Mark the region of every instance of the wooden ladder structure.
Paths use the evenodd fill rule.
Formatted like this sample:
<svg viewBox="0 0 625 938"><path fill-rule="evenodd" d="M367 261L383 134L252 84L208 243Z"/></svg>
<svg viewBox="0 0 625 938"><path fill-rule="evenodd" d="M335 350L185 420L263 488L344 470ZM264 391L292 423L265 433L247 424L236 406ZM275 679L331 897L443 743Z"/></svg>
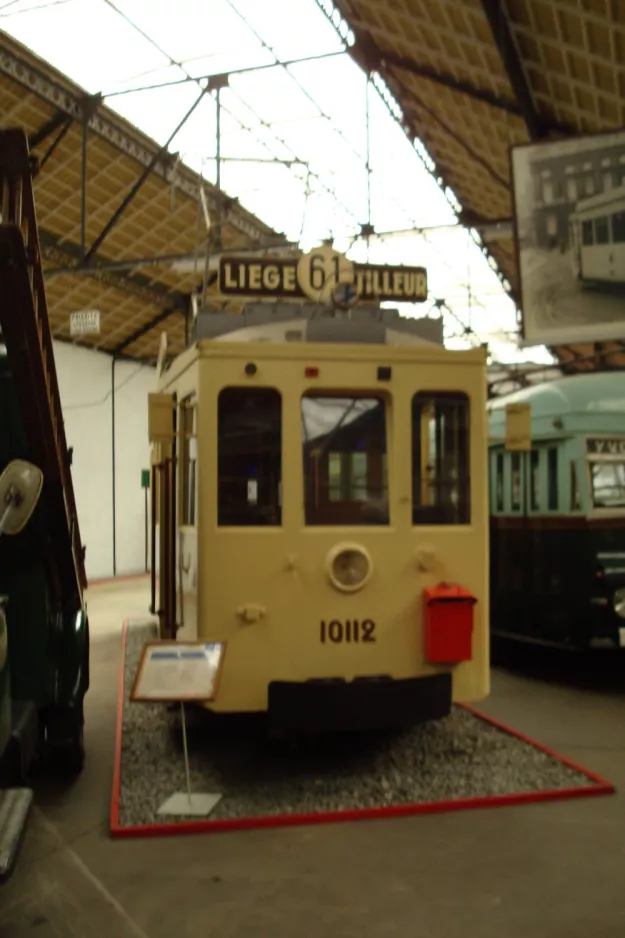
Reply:
<svg viewBox="0 0 625 938"><path fill-rule="evenodd" d="M43 499L48 527L46 551L59 606L63 607L74 597L81 595L87 584L84 561L85 549L81 542L70 466L71 462L66 439L47 306L32 182L32 169L26 134L20 129L0 130L0 340L6 347L10 370L16 388L29 448L29 457L44 473Z"/></svg>

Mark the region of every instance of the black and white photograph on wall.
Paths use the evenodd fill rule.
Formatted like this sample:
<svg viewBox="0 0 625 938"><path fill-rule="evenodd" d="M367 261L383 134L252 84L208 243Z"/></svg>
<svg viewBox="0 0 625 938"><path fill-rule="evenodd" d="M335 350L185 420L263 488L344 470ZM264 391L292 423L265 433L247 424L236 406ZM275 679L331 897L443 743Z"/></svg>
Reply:
<svg viewBox="0 0 625 938"><path fill-rule="evenodd" d="M625 339L625 131L519 146L512 149L512 179L522 307L522 346L564 344L571 342Z"/></svg>

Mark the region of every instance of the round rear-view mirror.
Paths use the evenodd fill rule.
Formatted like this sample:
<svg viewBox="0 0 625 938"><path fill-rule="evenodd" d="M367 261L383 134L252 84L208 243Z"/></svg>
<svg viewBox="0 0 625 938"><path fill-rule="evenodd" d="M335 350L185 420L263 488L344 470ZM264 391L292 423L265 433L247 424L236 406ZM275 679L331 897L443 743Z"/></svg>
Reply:
<svg viewBox="0 0 625 938"><path fill-rule="evenodd" d="M0 534L14 535L20 532L29 520L35 508L40 496L43 484L43 473L36 465L23 460L14 460L6 466L0 477Z"/></svg>

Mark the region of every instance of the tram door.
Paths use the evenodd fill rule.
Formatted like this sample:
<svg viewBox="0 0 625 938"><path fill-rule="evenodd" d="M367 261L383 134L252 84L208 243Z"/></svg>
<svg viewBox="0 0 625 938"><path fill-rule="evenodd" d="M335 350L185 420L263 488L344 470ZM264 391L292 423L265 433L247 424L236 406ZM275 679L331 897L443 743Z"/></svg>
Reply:
<svg viewBox="0 0 625 938"><path fill-rule="evenodd" d="M563 615L563 572L568 565L562 561L570 548L557 522L557 515L561 508L561 488L558 475L560 450L558 445L536 446L528 452L506 452L503 448L492 455L491 471L495 481L491 506L493 521L492 527L491 572L495 629L544 637L546 619L554 639L566 625Z"/></svg>
<svg viewBox="0 0 625 938"><path fill-rule="evenodd" d="M535 503L533 495L536 483L535 458L532 452L510 452L501 447L491 452L491 586L493 631L521 633L526 631L531 612L530 585L534 564L530 559L532 552L532 507Z"/></svg>
<svg viewBox="0 0 625 938"><path fill-rule="evenodd" d="M151 533L152 552L151 573L151 599L150 612L159 617L159 637L174 639L176 635L176 524L176 418L175 397L171 395L154 395L149 404L150 436L152 452L151 488L152 492Z"/></svg>

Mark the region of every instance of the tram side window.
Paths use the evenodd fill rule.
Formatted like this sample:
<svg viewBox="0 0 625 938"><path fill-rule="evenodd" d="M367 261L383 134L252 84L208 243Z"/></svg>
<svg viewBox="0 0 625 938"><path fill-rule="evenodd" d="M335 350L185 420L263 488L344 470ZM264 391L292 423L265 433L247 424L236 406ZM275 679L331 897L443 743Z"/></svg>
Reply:
<svg viewBox="0 0 625 938"><path fill-rule="evenodd" d="M625 463L619 462L597 462L591 462L591 472L593 503L594 508L625 508Z"/></svg>
<svg viewBox="0 0 625 938"><path fill-rule="evenodd" d="M196 456L197 450L196 421L196 408L193 396L182 400L180 411L180 489L181 493L180 522L183 526L193 526L196 522Z"/></svg>
<svg viewBox="0 0 625 938"><path fill-rule="evenodd" d="M548 510L557 511L559 506L558 491L558 452L557 448L550 448L547 453L548 460L547 467Z"/></svg>
<svg viewBox="0 0 625 938"><path fill-rule="evenodd" d="M518 453L511 453L511 509L518 512L521 508L521 455Z"/></svg>
<svg viewBox="0 0 625 938"><path fill-rule="evenodd" d="M625 212L621 212L619 213L615 213L612 217L612 239L614 243L625 243Z"/></svg>
<svg viewBox="0 0 625 938"><path fill-rule="evenodd" d="M531 457L530 482L530 503L532 511L538 511L540 507L540 454L539 450L531 450Z"/></svg>
<svg viewBox="0 0 625 938"><path fill-rule="evenodd" d="M592 221L588 220L582 222L582 243L586 246L590 246L594 244L593 227Z"/></svg>
<svg viewBox="0 0 625 938"><path fill-rule="evenodd" d="M415 395L412 402L412 464L413 486L413 524L466 524L470 522L470 414L468 397L463 394L422 392Z"/></svg>
<svg viewBox="0 0 625 938"><path fill-rule="evenodd" d="M499 512L503 512L504 508L504 453L497 453L496 456L496 499L495 497L496 509Z"/></svg>
<svg viewBox="0 0 625 938"><path fill-rule="evenodd" d="M279 526L282 521L281 498L282 442L282 401L280 393L276 389L228 387L220 392L218 402L218 525L223 526Z"/></svg>
<svg viewBox="0 0 625 938"><path fill-rule="evenodd" d="M608 244L610 240L608 217L599 217L595 221L596 244Z"/></svg>
<svg viewBox="0 0 625 938"><path fill-rule="evenodd" d="M575 461L571 459L570 466L570 511L578 511L581 507L581 503L580 494L577 476L577 470Z"/></svg>
<svg viewBox="0 0 625 938"><path fill-rule="evenodd" d="M302 399L302 421L305 507L305 524L310 525L389 525L389 507L387 469L386 404L383 397L360 397L320 395L305 395Z"/></svg>

